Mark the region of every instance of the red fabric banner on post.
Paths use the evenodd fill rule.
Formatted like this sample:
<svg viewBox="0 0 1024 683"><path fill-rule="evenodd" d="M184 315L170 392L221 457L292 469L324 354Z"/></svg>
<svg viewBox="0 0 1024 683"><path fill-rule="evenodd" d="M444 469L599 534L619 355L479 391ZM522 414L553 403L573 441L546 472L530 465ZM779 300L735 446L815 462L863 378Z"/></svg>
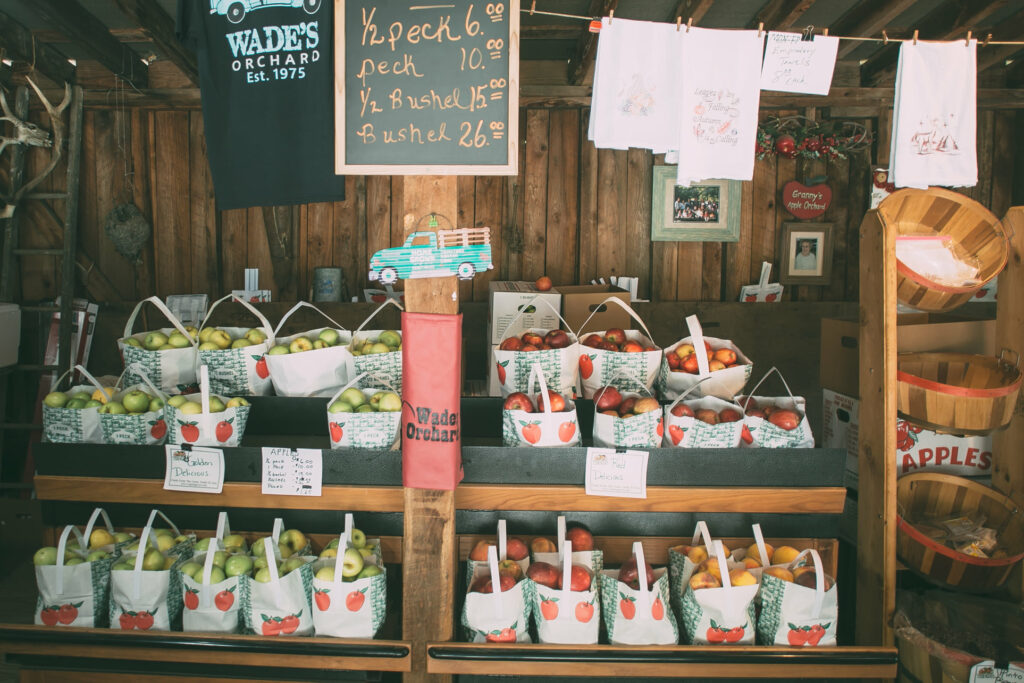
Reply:
<svg viewBox="0 0 1024 683"><path fill-rule="evenodd" d="M462 315L448 315L404 312L402 316L403 392L402 441L403 483L405 487L440 490L453 490L463 477L460 448L461 442L460 390L461 370L461 331Z"/></svg>

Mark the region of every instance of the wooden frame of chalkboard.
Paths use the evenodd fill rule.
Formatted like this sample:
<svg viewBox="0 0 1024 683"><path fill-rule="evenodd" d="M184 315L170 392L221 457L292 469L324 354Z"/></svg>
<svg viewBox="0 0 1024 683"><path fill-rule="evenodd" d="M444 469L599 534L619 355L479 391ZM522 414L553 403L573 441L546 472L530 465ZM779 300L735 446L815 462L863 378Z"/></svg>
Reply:
<svg viewBox="0 0 1024 683"><path fill-rule="evenodd" d="M518 174L519 0L447 0L443 3L424 3L411 0L335 0L335 170L337 174L388 175L514 175Z"/></svg>

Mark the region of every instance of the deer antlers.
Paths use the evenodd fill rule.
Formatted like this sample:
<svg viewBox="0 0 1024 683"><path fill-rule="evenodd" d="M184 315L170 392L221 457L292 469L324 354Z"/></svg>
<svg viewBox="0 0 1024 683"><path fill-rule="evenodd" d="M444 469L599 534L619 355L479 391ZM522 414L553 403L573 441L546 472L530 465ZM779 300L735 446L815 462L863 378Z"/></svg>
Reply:
<svg viewBox="0 0 1024 683"><path fill-rule="evenodd" d="M38 175L26 183L11 195L0 195L0 199L6 204L0 212L0 218L8 218L13 215L17 205L24 196L46 178L54 169L61 159L65 137L65 125L61 116L70 104L72 93L70 84L66 83L63 101L56 108L49 102L43 93L29 77L25 79L38 96L47 112L51 122L52 134L31 123L18 119L10 109L2 91L0 91L0 106L5 114L0 120L12 122L18 137L0 137L0 154L10 144L25 144L30 146L51 147L53 150L50 161Z"/></svg>

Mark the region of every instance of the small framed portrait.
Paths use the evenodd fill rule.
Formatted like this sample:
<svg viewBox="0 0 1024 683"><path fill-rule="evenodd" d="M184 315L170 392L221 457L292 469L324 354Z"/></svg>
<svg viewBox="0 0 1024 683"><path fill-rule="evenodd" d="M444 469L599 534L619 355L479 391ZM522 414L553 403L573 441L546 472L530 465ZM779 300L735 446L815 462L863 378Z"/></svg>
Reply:
<svg viewBox="0 0 1024 683"><path fill-rule="evenodd" d="M781 266L780 283L796 285L826 285L830 283L833 252L832 233L833 227L832 223L783 223L781 234L780 255Z"/></svg>
<svg viewBox="0 0 1024 683"><path fill-rule="evenodd" d="M720 180L705 180L687 187L675 184L677 167L673 166L653 166L652 214L652 241L702 241L735 242L739 240L739 230L742 187L740 181Z"/></svg>

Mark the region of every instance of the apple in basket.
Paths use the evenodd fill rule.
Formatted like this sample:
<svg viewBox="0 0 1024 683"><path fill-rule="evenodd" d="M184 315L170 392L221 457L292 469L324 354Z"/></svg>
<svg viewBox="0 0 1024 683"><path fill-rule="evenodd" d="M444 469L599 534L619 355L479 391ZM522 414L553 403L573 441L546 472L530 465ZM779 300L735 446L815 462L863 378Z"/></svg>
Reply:
<svg viewBox="0 0 1024 683"><path fill-rule="evenodd" d="M635 590L640 590L639 571L635 554L623 563L619 571L618 580L626 584L631 588ZM645 561L644 565L645 569L648 589L654 584L654 574L651 565Z"/></svg>
<svg viewBox="0 0 1024 683"><path fill-rule="evenodd" d="M570 591L585 591L590 589L592 582L592 572L586 566L578 564L573 564L570 569ZM556 588L563 589L563 573L559 570L557 581Z"/></svg>
<svg viewBox="0 0 1024 683"><path fill-rule="evenodd" d="M666 356L670 371L699 374L699 367L695 350L693 345L689 343L682 343ZM713 372L731 367L738 362L737 354L732 349L724 348L713 350L705 339L705 351L707 355L709 371ZM675 355L675 360L671 357Z"/></svg>
<svg viewBox="0 0 1024 683"><path fill-rule="evenodd" d="M530 541L530 549L533 553L548 552L557 552L557 547L553 541L548 538L542 537L536 537Z"/></svg>
<svg viewBox="0 0 1024 683"><path fill-rule="evenodd" d="M560 394L552 390L548 390L547 392L552 412L564 412L566 409L566 403L564 397ZM543 395L539 394L538 393L535 404L539 412L542 411L544 407L543 400Z"/></svg>
<svg viewBox="0 0 1024 683"><path fill-rule="evenodd" d="M792 430L797 428L803 418L797 412L786 409L775 409L768 417L768 421L774 425L786 430Z"/></svg>
<svg viewBox="0 0 1024 683"><path fill-rule="evenodd" d="M482 575L473 582L470 588L470 592L484 593L488 594L493 592L493 587L491 578L487 575ZM500 591L505 592L513 588L516 583L516 579L508 573L499 573Z"/></svg>
<svg viewBox="0 0 1024 683"><path fill-rule="evenodd" d="M534 412L534 407L530 399L525 393L519 392L515 392L506 397L503 406L503 410L518 410L526 412Z"/></svg>
<svg viewBox="0 0 1024 683"><path fill-rule="evenodd" d="M695 417L693 409L683 403L679 403L672 407L670 411L673 416L678 417Z"/></svg>
<svg viewBox="0 0 1024 683"><path fill-rule="evenodd" d="M536 583L553 589L557 587L560 580L561 573L555 566L547 562L539 561L530 564L525 575Z"/></svg>
<svg viewBox="0 0 1024 683"><path fill-rule="evenodd" d="M594 393L595 407L599 412L608 411L617 411L623 400L622 396L616 388L611 386L607 386L599 389Z"/></svg>
<svg viewBox="0 0 1024 683"><path fill-rule="evenodd" d="M573 551L592 551L594 548L593 534L585 527L577 524L569 526L565 531L566 540L570 542Z"/></svg>
<svg viewBox="0 0 1024 683"><path fill-rule="evenodd" d="M528 558L529 550L525 542L520 538L517 537L507 538L506 547L506 557L511 560L518 561Z"/></svg>

